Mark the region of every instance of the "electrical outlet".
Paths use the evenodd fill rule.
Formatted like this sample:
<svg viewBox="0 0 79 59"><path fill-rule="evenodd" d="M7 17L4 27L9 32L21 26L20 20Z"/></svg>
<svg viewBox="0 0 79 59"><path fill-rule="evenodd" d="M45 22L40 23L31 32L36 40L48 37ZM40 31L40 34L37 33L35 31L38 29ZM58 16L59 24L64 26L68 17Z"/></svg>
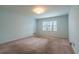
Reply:
<svg viewBox="0 0 79 59"><path fill-rule="evenodd" d="M75 46L75 43L71 42L70 43L71 46Z"/></svg>

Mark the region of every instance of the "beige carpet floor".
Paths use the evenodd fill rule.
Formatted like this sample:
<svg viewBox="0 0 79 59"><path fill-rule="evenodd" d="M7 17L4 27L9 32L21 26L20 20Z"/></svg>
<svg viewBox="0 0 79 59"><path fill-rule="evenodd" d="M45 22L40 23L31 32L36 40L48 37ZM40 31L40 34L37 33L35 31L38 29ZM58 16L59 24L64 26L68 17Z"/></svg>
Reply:
<svg viewBox="0 0 79 59"><path fill-rule="evenodd" d="M73 54L74 52L70 45L69 44L68 40L64 39L52 38L54 39L48 39L40 37L36 37L34 36L32 37L20 39L10 42L3 44L0 45L0 54Z"/></svg>

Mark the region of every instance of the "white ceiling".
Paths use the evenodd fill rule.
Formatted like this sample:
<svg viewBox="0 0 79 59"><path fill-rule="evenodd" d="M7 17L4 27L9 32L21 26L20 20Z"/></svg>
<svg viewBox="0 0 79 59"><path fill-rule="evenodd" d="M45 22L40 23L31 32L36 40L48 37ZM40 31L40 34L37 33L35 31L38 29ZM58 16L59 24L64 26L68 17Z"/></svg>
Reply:
<svg viewBox="0 0 79 59"><path fill-rule="evenodd" d="M39 6L33 5L19 5L15 6L17 5L11 6L12 5L7 6L3 5L5 6L0 6L0 10L2 8L5 10L12 11L10 12L15 12L21 14L27 15L31 17L38 18L52 17L57 16L68 14L71 6L65 5L42 5L40 6L46 8L46 9L45 13L37 15L38 14L36 14L32 11L33 9L34 8Z"/></svg>

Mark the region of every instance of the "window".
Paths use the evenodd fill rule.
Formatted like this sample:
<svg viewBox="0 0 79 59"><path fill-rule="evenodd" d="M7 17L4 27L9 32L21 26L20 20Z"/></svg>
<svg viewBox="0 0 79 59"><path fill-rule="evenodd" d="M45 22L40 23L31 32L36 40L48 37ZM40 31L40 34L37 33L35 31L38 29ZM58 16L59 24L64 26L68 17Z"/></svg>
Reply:
<svg viewBox="0 0 79 59"><path fill-rule="evenodd" d="M43 27L43 31L52 31L52 27L53 27L53 31L57 31L57 21L47 21L42 23Z"/></svg>
<svg viewBox="0 0 79 59"><path fill-rule="evenodd" d="M57 31L57 21L53 21L53 31Z"/></svg>
<svg viewBox="0 0 79 59"><path fill-rule="evenodd" d="M52 29L52 21L47 21L49 22L43 22L43 31L51 31Z"/></svg>

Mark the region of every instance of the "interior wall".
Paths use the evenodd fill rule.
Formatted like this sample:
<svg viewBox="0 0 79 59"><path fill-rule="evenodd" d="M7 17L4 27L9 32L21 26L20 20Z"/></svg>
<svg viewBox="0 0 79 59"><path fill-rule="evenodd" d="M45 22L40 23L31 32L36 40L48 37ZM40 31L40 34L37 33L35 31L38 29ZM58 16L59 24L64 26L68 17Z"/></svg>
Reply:
<svg viewBox="0 0 79 59"><path fill-rule="evenodd" d="M52 17L46 18L36 19L36 26L37 24L36 29L36 34L45 35L47 35L61 38L68 38L68 15L64 15L62 16ZM53 31L53 29L50 31L43 31L42 28L43 27L42 24L43 21L53 21L56 20L57 22L57 31L55 31L57 32Z"/></svg>
<svg viewBox="0 0 79 59"><path fill-rule="evenodd" d="M14 12L12 12L5 10L0 10L0 44L3 43L10 41L12 41L19 38L27 37L33 35L34 31L34 19L28 16Z"/></svg>
<svg viewBox="0 0 79 59"><path fill-rule="evenodd" d="M75 53L79 53L79 6L72 6L69 14L69 39L71 43L72 41L72 46L75 52Z"/></svg>

